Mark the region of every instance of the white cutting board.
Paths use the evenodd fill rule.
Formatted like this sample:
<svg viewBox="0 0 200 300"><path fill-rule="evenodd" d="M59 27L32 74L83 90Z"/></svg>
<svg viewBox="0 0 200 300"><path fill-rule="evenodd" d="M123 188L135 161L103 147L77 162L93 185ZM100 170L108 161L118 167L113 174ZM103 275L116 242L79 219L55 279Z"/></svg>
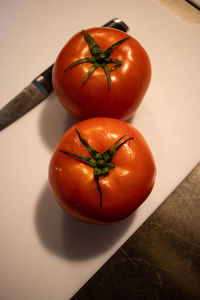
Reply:
<svg viewBox="0 0 200 300"><path fill-rule="evenodd" d="M150 145L157 164L157 178L154 190L148 199L130 219L117 224L106 226L94 226L81 223L65 215L58 206L49 188L47 176L49 160L56 144L65 131L73 122L58 102L54 94L22 118L0 133L0 298L8 300L48 300L69 299L110 257L136 230L144 222L195 166L199 162L200 154L200 38L200 25L190 25L175 16L156 1L105 0L97 1L80 1L14 0L16 1L0 1L0 92L0 106L4 105L26 86L36 76L54 62L59 51L69 38L79 30L102 25L114 17L120 17L129 25L131 34L146 48L151 59L153 72L151 84L142 104L131 122L140 130Z"/></svg>

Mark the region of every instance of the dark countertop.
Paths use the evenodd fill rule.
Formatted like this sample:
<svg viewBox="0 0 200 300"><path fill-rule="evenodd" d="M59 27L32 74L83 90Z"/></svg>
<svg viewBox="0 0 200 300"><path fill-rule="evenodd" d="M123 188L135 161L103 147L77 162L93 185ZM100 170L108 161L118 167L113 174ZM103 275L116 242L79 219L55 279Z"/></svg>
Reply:
<svg viewBox="0 0 200 300"><path fill-rule="evenodd" d="M200 164L191 173L163 203L136 232L109 260L77 293L72 299L75 300L102 300L123 299L127 300L132 299L146 299L150 300L161 299L187 300L200 299Z"/></svg>

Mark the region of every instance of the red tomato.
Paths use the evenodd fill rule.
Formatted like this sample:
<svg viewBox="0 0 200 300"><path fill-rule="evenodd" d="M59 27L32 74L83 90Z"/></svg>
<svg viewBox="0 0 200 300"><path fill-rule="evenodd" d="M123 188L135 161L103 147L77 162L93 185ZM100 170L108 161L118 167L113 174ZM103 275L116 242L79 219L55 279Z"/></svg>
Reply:
<svg viewBox="0 0 200 300"><path fill-rule="evenodd" d="M116 42L123 39L128 38L116 47L110 55L110 59L116 59L121 61L122 65L115 69L110 73L112 86L110 87L105 71L102 67L96 68L93 74L83 83L84 78L91 67L92 63L86 62L78 64L64 71L68 66L79 59L87 57L91 57L91 52L87 43L84 39L84 35L80 32L71 38L58 55L53 70L53 84L55 92L62 104L69 113L80 120L86 119L92 117L109 117L123 119L129 118L138 107L144 96L149 85L151 74L151 67L149 58L143 47L131 36L117 29L100 27L86 30L95 40L101 48L103 52ZM110 69L118 63L111 62L107 64Z"/></svg>
<svg viewBox="0 0 200 300"><path fill-rule="evenodd" d="M110 118L93 118L80 122L70 128L64 135L59 142L51 159L49 169L49 178L52 189L58 202L65 212L80 220L91 223L102 224L115 222L130 216L143 202L148 196L153 188L155 177L155 163L151 152L142 135L132 126L124 121ZM94 167L76 157L73 157L72 154L85 157L94 162ZM90 144L90 152L81 141L78 132L86 145ZM124 137L112 149L110 148L120 137ZM106 160L107 154L113 154L112 160ZM99 174L99 170L105 174L96 178L94 174ZM95 153L102 155L98 159L94 160ZM113 155L114 149L121 144L118 150ZM106 165L110 164L106 170ZM105 161L103 166L102 161Z"/></svg>

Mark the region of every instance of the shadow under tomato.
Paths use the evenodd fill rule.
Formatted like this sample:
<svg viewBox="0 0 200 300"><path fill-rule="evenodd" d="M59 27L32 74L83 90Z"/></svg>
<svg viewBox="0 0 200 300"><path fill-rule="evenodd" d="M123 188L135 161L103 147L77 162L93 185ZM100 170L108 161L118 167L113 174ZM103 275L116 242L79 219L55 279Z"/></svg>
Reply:
<svg viewBox="0 0 200 300"><path fill-rule="evenodd" d="M132 116L125 120L126 122L132 124L134 120L135 114L132 115Z"/></svg>
<svg viewBox="0 0 200 300"><path fill-rule="evenodd" d="M36 228L40 239L43 245L50 251L57 255L71 259L78 260L86 259L90 257L97 256L109 249L126 231L131 224L134 216L120 222L109 225L96 225L88 224L78 221L64 213L57 203L48 184L44 189L40 197L36 208L35 219Z"/></svg>
<svg viewBox="0 0 200 300"><path fill-rule="evenodd" d="M45 144L52 150L55 148L60 139L69 128L73 125L78 122L76 119L69 115L67 111L63 108L56 96L54 92L45 100L45 102L43 106L40 118L38 125L39 127L39 132Z"/></svg>

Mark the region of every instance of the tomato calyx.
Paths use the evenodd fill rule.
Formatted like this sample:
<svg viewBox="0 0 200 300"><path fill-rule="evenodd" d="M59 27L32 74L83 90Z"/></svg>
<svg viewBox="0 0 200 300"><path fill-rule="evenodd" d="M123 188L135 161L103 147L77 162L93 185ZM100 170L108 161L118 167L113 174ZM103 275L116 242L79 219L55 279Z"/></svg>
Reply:
<svg viewBox="0 0 200 300"><path fill-rule="evenodd" d="M111 58L110 56L113 50L123 42L127 40L129 37L120 40L112 45L104 51L101 48L90 34L83 30L80 32L83 34L84 38L88 45L92 56L79 59L75 61L67 67L64 71L65 72L70 68L76 65L87 62L91 63L92 65L85 77L82 83L84 84L88 78L92 75L96 68L101 67L103 68L107 77L110 89L112 85L110 73L111 72L116 69L122 65L122 61L118 60L119 59ZM115 63L115 65L109 69L108 64L111 63Z"/></svg>
<svg viewBox="0 0 200 300"><path fill-rule="evenodd" d="M63 150L60 149L59 151L72 157L76 158L92 167L94 170L94 178L96 182L100 197L100 208L102 208L102 193L101 188L99 182L99 178L105 176L107 176L110 170L114 168L115 168L115 164L111 163L114 156L124 144L133 139L133 137L129 137L124 141L119 144L119 142L127 135L124 135L121 137L103 153L100 153L87 143L87 141L82 138L77 128L75 129L80 141L85 148L89 151L92 157L88 157L80 155Z"/></svg>

